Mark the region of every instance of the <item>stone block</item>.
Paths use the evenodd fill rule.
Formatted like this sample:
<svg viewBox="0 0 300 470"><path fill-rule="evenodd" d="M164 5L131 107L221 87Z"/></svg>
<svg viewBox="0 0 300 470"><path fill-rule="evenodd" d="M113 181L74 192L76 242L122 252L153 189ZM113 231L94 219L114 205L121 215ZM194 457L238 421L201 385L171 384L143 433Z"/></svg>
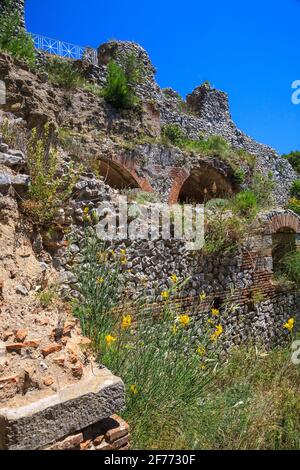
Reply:
<svg viewBox="0 0 300 470"><path fill-rule="evenodd" d="M124 384L120 378L113 376L107 369L96 370L78 383L68 386L55 393L39 398L38 394L28 394L21 406L13 408L8 407L0 409L0 449L21 450L32 450L42 448L66 436L77 433L85 428L122 410L125 404Z"/></svg>

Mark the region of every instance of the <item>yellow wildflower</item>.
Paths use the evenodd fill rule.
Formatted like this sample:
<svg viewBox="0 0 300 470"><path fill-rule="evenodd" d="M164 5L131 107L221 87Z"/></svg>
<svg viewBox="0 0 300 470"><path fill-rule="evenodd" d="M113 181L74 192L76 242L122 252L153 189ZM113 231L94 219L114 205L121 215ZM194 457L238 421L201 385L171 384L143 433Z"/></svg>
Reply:
<svg viewBox="0 0 300 470"><path fill-rule="evenodd" d="M200 345L197 349L198 354L201 356L205 356L206 352L206 351L205 347L201 345L201 347Z"/></svg>
<svg viewBox="0 0 300 470"><path fill-rule="evenodd" d="M127 264L127 260L128 259L124 258L122 259L121 260L121 264L123 265Z"/></svg>
<svg viewBox="0 0 300 470"><path fill-rule="evenodd" d="M201 363L200 364L200 368L203 370L207 369L206 368L205 364Z"/></svg>
<svg viewBox="0 0 300 470"><path fill-rule="evenodd" d="M84 214L88 214L89 212L89 207L85 207L83 210Z"/></svg>
<svg viewBox="0 0 300 470"><path fill-rule="evenodd" d="M124 256L125 254L126 256L126 250L125 249L121 249L120 252L120 254Z"/></svg>
<svg viewBox="0 0 300 470"><path fill-rule="evenodd" d="M218 316L220 312L219 311L218 309L214 308L212 308L211 312L213 316Z"/></svg>
<svg viewBox="0 0 300 470"><path fill-rule="evenodd" d="M106 335L105 338L106 343L107 347L110 347L112 343L113 344L117 339L117 338L109 334L110 335Z"/></svg>
<svg viewBox="0 0 300 470"><path fill-rule="evenodd" d="M97 284L102 284L104 282L104 278L102 277L98 277L96 281Z"/></svg>
<svg viewBox="0 0 300 470"><path fill-rule="evenodd" d="M125 315L124 317L123 315L122 324L122 329L125 329L130 328L130 327L132 323L132 319L131 315Z"/></svg>
<svg viewBox="0 0 300 470"><path fill-rule="evenodd" d="M217 325L216 324L215 329L214 333L210 336L210 338L212 342L216 342L221 334L222 334L223 330L223 327L221 325Z"/></svg>
<svg viewBox="0 0 300 470"><path fill-rule="evenodd" d="M206 295L203 291L199 296L200 301L202 302L206 299Z"/></svg>
<svg viewBox="0 0 300 470"><path fill-rule="evenodd" d="M185 314L186 315L180 315L178 318L179 323L183 325L184 326L188 326L190 322L190 318L189 316Z"/></svg>
<svg viewBox="0 0 300 470"><path fill-rule="evenodd" d="M136 395L138 393L138 389L136 384L132 384L130 387L130 390L133 395Z"/></svg>
<svg viewBox="0 0 300 470"><path fill-rule="evenodd" d="M283 326L283 328L284 328L290 331L291 332L293 330L295 322L294 318L290 318Z"/></svg>
<svg viewBox="0 0 300 470"><path fill-rule="evenodd" d="M167 300L169 297L169 292L167 291L162 291L161 293L161 297L165 300Z"/></svg>
<svg viewBox="0 0 300 470"><path fill-rule="evenodd" d="M212 319L208 319L207 322L212 325L214 325L214 321Z"/></svg>
<svg viewBox="0 0 300 470"><path fill-rule="evenodd" d="M174 274L171 276L171 280L174 284L178 282L178 278L176 274Z"/></svg>

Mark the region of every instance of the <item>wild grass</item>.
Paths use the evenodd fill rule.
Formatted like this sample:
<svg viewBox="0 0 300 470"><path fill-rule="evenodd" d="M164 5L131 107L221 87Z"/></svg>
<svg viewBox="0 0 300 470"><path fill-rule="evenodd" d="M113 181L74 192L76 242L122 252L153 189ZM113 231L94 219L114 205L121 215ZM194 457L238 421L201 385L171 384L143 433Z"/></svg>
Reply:
<svg viewBox="0 0 300 470"><path fill-rule="evenodd" d="M91 245L83 255L84 267L89 259L90 268L85 267L83 275L78 275L80 299L76 302L75 312L80 320L84 333L92 336L94 349L99 361L123 379L126 389L126 409L122 416L130 424L133 449L183 449L187 450L204 449L300 449L300 367L291 363L291 349L268 351L252 346L243 346L233 350L225 358L219 354L222 342L222 314L217 310L208 309L209 323L203 324L200 329L195 319L176 309L169 299L184 286L174 275L169 281L169 289L162 294L162 300L159 310L146 303L121 309L114 309L111 297L116 291L118 267L112 274L102 267L106 256L112 256L111 252L101 251L99 261L95 262L98 246ZM122 260L126 262L126 252L117 254L117 264ZM100 273L103 281L96 283Z"/></svg>

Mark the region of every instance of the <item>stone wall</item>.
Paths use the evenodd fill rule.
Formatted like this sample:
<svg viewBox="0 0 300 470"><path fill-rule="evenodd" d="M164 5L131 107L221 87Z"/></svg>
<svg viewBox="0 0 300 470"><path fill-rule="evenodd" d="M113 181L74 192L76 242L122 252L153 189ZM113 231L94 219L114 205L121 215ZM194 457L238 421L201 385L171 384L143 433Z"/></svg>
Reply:
<svg viewBox="0 0 300 470"><path fill-rule="evenodd" d="M20 23L21 27L25 28L25 0L12 0L12 5L15 10L18 14L20 19ZM0 0L0 14L1 16L1 11L5 5L6 0Z"/></svg>

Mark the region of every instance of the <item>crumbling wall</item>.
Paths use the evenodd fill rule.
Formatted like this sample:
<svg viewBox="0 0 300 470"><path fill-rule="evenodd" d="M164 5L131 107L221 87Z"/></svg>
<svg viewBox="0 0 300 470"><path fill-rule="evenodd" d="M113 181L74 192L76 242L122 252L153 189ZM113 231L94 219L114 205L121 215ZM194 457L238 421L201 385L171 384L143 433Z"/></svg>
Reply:
<svg viewBox="0 0 300 470"><path fill-rule="evenodd" d="M20 21L20 26L23 28L25 28L25 0L11 0L11 4L13 9L18 13ZM1 16L1 11L5 6L7 2L7 0L0 0L0 14Z"/></svg>

